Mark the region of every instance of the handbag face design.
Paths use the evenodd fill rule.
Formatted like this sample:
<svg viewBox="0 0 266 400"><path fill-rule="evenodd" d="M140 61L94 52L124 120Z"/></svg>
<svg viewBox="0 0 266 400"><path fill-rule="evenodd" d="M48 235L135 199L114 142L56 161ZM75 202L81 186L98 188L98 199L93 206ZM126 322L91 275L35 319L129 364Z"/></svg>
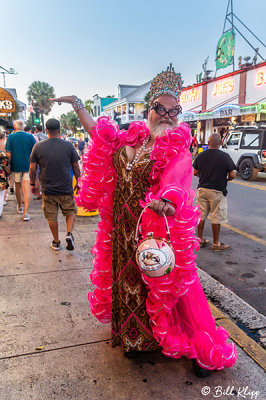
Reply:
<svg viewBox="0 0 266 400"><path fill-rule="evenodd" d="M159 238L147 238L142 241L139 245L137 249L136 256L136 260L142 272L146 275L150 277L156 277L165 275L171 272L175 265L175 258L174 253L172 247L165 239Z"/></svg>

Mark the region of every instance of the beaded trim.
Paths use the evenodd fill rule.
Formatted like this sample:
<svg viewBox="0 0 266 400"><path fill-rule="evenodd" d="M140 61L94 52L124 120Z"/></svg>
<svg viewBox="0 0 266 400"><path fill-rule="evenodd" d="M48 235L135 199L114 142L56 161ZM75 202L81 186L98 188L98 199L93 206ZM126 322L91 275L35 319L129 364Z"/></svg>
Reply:
<svg viewBox="0 0 266 400"><path fill-rule="evenodd" d="M84 108L85 108L85 107L81 99L80 99L75 96L75 99L72 104L73 107L75 112L78 113L78 111Z"/></svg>

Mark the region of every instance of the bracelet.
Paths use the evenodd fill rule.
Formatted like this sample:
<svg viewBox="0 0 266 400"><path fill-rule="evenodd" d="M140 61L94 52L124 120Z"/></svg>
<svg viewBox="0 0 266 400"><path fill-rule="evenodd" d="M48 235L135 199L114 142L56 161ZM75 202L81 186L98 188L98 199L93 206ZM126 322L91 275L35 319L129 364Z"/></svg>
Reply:
<svg viewBox="0 0 266 400"><path fill-rule="evenodd" d="M80 99L75 96L75 99L72 104L73 107L75 112L78 113L78 111L84 108L85 108L85 107L82 101L80 100L82 99Z"/></svg>

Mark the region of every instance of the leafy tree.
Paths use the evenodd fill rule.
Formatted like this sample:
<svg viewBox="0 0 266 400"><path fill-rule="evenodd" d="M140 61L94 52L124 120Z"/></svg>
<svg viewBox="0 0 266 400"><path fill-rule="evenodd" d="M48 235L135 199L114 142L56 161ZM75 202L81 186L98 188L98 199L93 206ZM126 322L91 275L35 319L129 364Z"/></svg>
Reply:
<svg viewBox="0 0 266 400"><path fill-rule="evenodd" d="M151 96L150 91L145 95L144 99L145 103L145 107L147 111L149 108L150 100Z"/></svg>
<svg viewBox="0 0 266 400"><path fill-rule="evenodd" d="M114 95L107 95L106 98L114 98L116 96Z"/></svg>
<svg viewBox="0 0 266 400"><path fill-rule="evenodd" d="M93 101L88 99L88 100L85 101L85 107L89 114L92 115L93 115L93 106L92 106L94 102Z"/></svg>
<svg viewBox="0 0 266 400"><path fill-rule="evenodd" d="M52 106L52 104L49 100L49 98L54 98L55 96L54 92L54 88L47 83L45 82L38 81L34 81L29 87L27 93L27 97L30 104L34 107L39 109L41 116L42 124L44 128L43 114L48 115L51 110Z"/></svg>
<svg viewBox="0 0 266 400"><path fill-rule="evenodd" d="M78 130L81 126L80 120L79 119L77 115L74 111L73 111L66 113L66 124L67 128L71 130L74 134L75 135Z"/></svg>

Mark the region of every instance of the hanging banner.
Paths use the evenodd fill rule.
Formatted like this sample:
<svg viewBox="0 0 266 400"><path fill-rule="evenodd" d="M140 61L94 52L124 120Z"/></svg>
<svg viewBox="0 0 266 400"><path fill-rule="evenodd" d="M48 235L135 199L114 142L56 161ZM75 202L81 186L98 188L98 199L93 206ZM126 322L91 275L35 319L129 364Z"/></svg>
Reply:
<svg viewBox="0 0 266 400"><path fill-rule="evenodd" d="M220 38L217 45L216 54L216 69L218 69L225 68L230 65L233 61L235 46L235 35L233 31L228 31L223 34Z"/></svg>

